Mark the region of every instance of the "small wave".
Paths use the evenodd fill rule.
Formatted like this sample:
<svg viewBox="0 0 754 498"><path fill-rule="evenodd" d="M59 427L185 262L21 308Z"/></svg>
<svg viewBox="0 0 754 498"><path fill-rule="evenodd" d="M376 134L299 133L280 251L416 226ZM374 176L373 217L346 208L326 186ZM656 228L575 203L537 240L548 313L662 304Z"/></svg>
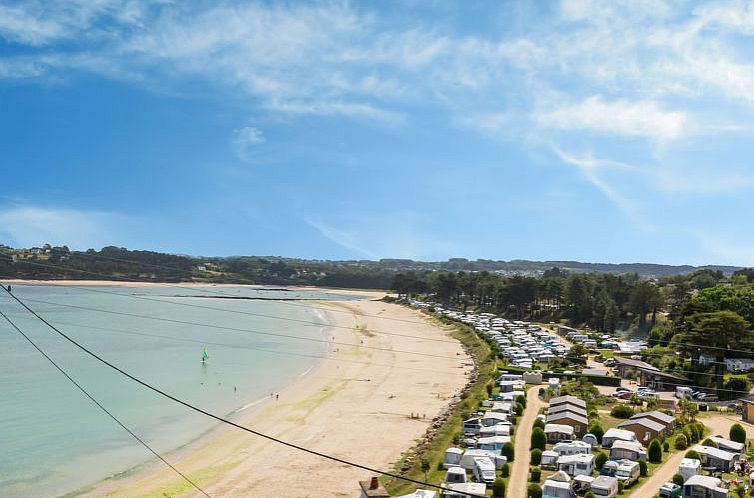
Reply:
<svg viewBox="0 0 754 498"><path fill-rule="evenodd" d="M248 409L255 406L260 404L268 399L267 397L264 397L244 405L233 412L234 413L239 413Z"/></svg>

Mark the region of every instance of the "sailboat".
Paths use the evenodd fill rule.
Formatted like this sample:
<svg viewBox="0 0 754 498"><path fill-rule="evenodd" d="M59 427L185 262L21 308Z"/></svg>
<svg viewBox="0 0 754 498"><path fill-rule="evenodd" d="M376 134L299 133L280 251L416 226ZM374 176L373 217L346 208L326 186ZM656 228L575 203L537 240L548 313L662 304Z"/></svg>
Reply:
<svg viewBox="0 0 754 498"><path fill-rule="evenodd" d="M204 364L207 362L209 357L208 352L206 346L203 350L201 357L201 363Z"/></svg>

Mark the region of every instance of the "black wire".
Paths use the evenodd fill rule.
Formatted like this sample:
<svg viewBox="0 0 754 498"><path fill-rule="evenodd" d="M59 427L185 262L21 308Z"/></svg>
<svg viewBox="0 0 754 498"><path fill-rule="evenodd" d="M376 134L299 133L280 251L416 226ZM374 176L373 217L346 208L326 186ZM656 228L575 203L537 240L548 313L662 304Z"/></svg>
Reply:
<svg viewBox="0 0 754 498"><path fill-rule="evenodd" d="M147 443L130 429L88 392L45 352L4 313L0 310L0 315L63 375L93 403L98 407L142 445L166 465L174 471L195 488L209 498L212 498L209 494L169 462Z"/></svg>
<svg viewBox="0 0 754 498"><path fill-rule="evenodd" d="M405 354L409 354L460 361L469 361L466 359L416 351L402 350L335 341L277 333L260 331L252 329L247 329L211 324L159 317L125 312L120 312L111 310L59 303L43 300L31 298L26 298L27 301L69 308L92 311L109 314L139 318L144 319L204 327L215 329L285 338L345 346L354 347ZM322 327L328 326L323 323Z"/></svg>
<svg viewBox="0 0 754 498"><path fill-rule="evenodd" d="M184 342L188 342L206 345L225 347L232 349L246 349L275 354L301 357L325 359L332 361L351 363L356 364L380 366L388 366L390 365L368 362L364 362L342 358L335 358L331 356L275 350L246 345L232 344L190 338L140 332L107 327L80 324L56 320L50 320L50 322L59 325L65 325L73 327L83 328L138 336ZM439 373L447 373L447 370L440 370L409 367L402 367L402 369ZM19 316L20 319L37 320L33 317L25 317Z"/></svg>
<svg viewBox="0 0 754 498"><path fill-rule="evenodd" d="M441 486L417 480L389 472L379 470L347 460L291 443L244 426L207 411L172 395L138 378L103 358L57 328L33 310L4 286L1 286L3 290L28 311L54 331L72 344L97 360L135 382L158 394L201 414L249 433L294 449L350 466L396 479L402 480L410 483L442 490L448 489ZM486 494L482 495L463 493L467 496L477 498L486 498Z"/></svg>

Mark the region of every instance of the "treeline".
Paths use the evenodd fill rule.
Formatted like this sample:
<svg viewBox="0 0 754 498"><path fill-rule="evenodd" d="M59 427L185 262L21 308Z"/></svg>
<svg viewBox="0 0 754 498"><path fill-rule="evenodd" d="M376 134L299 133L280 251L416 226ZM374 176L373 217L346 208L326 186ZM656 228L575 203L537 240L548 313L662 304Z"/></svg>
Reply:
<svg viewBox="0 0 754 498"><path fill-rule="evenodd" d="M558 268L552 268L539 277L512 276L508 277L486 272L401 272L395 276L392 289L402 296L430 295L440 302L463 308L473 307L482 310L499 312L514 318L568 318L573 325L586 325L595 330L611 332L619 328L625 329L633 323L642 331L647 331L657 324L659 315L663 313L672 318L689 299L693 291L713 287L724 281L748 282L743 272L726 280L722 272L706 269L684 276L663 277L657 280L642 279L636 274L623 275L570 273Z"/></svg>

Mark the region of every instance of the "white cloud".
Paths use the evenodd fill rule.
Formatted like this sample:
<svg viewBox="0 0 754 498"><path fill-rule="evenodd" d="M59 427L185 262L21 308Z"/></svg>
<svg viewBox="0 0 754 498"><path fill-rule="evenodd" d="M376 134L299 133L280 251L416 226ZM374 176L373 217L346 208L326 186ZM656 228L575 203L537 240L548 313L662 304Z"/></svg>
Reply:
<svg viewBox="0 0 754 498"><path fill-rule="evenodd" d="M0 210L0 232L11 244L26 247L49 243L55 245L66 244L75 249L85 249L103 246L114 242L118 237L114 229L129 220L123 215L99 211L87 211L65 208L52 208L28 206L17 206Z"/></svg>
<svg viewBox="0 0 754 498"><path fill-rule="evenodd" d="M298 101L273 101L266 105L266 108L287 114L300 115L336 116L360 119L368 119L382 122L388 124L399 125L405 123L405 117L398 113L378 108L367 103L355 102L327 101L310 101L306 102Z"/></svg>
<svg viewBox="0 0 754 498"><path fill-rule="evenodd" d="M0 36L11 42L32 45L42 45L64 36L68 32L63 25L51 19L44 19L40 16L29 9L17 6L0 5Z"/></svg>
<svg viewBox="0 0 754 498"><path fill-rule="evenodd" d="M655 102L647 101L632 102L625 100L606 102L601 96L592 96L577 103L558 107L552 110L541 112L535 116L535 120L543 126L566 130L588 131L600 134L615 135L632 138L641 138L657 142L668 142L682 137L687 130L689 121L686 113L677 111L667 111L659 107Z"/></svg>
<svg viewBox="0 0 754 498"><path fill-rule="evenodd" d="M254 127L248 126L233 131L232 144L237 157L243 161L253 163L254 162L254 151L255 147L266 142L265 138L261 131Z"/></svg>

